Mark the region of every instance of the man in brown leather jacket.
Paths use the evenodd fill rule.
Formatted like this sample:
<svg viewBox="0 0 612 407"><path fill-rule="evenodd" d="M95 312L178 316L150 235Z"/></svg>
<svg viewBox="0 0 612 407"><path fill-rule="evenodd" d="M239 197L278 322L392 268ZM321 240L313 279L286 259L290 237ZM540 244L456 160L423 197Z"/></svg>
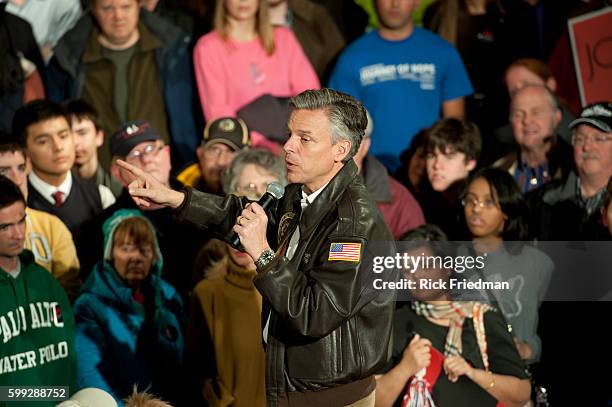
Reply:
<svg viewBox="0 0 612 407"><path fill-rule="evenodd" d="M120 163L139 178L130 185L130 192L138 204L144 207L163 205L175 207L177 217L197 224L224 235L233 230L237 233L246 252L256 261L258 272L254 282L265 301L263 338L266 344L266 381L268 406L374 406L374 373L388 361L394 301L394 293L374 290L374 278L395 279L395 271L375 275L371 266L373 256L393 256L395 252L393 239L380 213L357 174L357 168L352 158L359 147L367 123L364 107L352 97L329 89L306 91L292 99L293 112L288 124L290 135L284 147L289 185L274 211L265 212L256 202L243 208L241 199L233 195L223 198L188 189L180 192L167 189L143 172L125 163ZM268 216L273 217L275 230L268 230Z"/></svg>

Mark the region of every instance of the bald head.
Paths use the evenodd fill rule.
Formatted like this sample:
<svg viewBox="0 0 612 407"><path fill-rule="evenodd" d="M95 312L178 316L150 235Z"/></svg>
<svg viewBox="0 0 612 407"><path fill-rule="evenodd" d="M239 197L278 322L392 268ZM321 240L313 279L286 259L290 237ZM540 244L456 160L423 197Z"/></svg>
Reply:
<svg viewBox="0 0 612 407"><path fill-rule="evenodd" d="M519 90L514 94L511 102L510 115L510 119L514 135L516 141L523 150L535 149L544 146L556 132L556 128L561 120L561 112L559 111L556 99L554 95L547 87L539 85L527 85Z"/></svg>
<svg viewBox="0 0 612 407"><path fill-rule="evenodd" d="M556 111L558 108L558 103L556 97L552 91L547 87L543 85L529 84L515 91L512 98L512 105L513 107L516 101L522 101L528 98L536 98L549 106L552 111Z"/></svg>

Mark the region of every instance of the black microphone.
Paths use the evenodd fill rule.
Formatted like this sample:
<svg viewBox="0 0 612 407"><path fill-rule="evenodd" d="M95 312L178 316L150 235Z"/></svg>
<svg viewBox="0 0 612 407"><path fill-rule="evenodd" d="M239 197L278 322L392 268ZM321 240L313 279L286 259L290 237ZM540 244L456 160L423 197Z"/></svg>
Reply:
<svg viewBox="0 0 612 407"><path fill-rule="evenodd" d="M264 194L257 203L265 210L269 209L272 205L284 195L284 187L276 182L271 182L267 187L265 194ZM230 240L230 245L236 249L240 251L245 251L240 241L239 235L234 232Z"/></svg>

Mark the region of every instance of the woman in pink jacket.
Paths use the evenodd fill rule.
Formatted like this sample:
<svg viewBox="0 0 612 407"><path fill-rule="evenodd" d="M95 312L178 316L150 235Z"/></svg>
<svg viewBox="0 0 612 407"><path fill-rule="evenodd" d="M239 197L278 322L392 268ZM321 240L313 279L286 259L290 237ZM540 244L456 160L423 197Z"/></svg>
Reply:
<svg viewBox="0 0 612 407"><path fill-rule="evenodd" d="M267 0L217 0L213 31L200 38L194 50L194 64L199 94L205 118L208 121L225 116L236 116L237 111L262 95L267 94L278 97L291 97L307 89L319 88L320 84L316 74L292 31L284 27L272 27L269 21ZM252 141L254 146L265 147L280 152L280 146L256 132L252 132Z"/></svg>

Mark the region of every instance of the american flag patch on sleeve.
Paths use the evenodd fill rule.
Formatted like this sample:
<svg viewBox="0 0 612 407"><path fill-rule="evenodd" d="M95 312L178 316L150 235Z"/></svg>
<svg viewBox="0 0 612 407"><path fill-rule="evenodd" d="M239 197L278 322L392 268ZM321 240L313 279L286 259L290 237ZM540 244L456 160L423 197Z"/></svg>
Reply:
<svg viewBox="0 0 612 407"><path fill-rule="evenodd" d="M331 243L329 252L328 261L340 260L345 261L360 262L361 243Z"/></svg>

